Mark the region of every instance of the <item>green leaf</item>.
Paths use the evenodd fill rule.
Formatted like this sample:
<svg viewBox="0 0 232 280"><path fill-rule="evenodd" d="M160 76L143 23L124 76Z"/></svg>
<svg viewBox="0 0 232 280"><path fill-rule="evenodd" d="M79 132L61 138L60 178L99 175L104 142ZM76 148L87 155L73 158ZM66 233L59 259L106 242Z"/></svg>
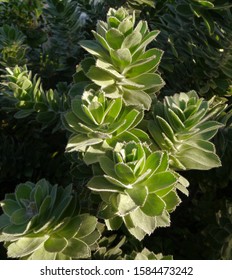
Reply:
<svg viewBox="0 0 232 280"><path fill-rule="evenodd" d="M165 210L162 214L163 215L157 216L156 217L157 227L169 227L170 225L170 216L168 212L168 211Z"/></svg>
<svg viewBox="0 0 232 280"><path fill-rule="evenodd" d="M145 237L146 233L144 230L138 227L133 227L135 228L128 228L128 230L130 233L132 235L137 239L140 241Z"/></svg>
<svg viewBox="0 0 232 280"><path fill-rule="evenodd" d="M190 145L191 145L191 146L207 152L211 152L215 153L215 148L214 144L208 141L203 140L199 139L200 140L196 140L192 141L190 140L186 143Z"/></svg>
<svg viewBox="0 0 232 280"><path fill-rule="evenodd" d="M113 59L113 63L118 67L119 67L120 71L124 71L123 70L126 66L130 65L131 61L132 61L132 57L130 52L129 49L125 48L121 49L115 50L112 50L110 54L112 59Z"/></svg>
<svg viewBox="0 0 232 280"><path fill-rule="evenodd" d="M165 202L159 197L155 194L154 193L150 194L149 192L149 194L144 205L144 206L141 207L141 209L146 215L151 216L157 216L162 215L163 212L165 208Z"/></svg>
<svg viewBox="0 0 232 280"><path fill-rule="evenodd" d="M15 196L18 202L18 203L22 205L21 201L22 199L29 200L30 200L30 195L32 190L32 186L26 183L24 185L23 183L18 185L17 186L15 192Z"/></svg>
<svg viewBox="0 0 232 280"><path fill-rule="evenodd" d="M214 6L214 4L212 2L208 1L198 0L194 0L203 6L209 8L213 8Z"/></svg>
<svg viewBox="0 0 232 280"><path fill-rule="evenodd" d="M126 37L123 42L121 46L121 48L132 49L138 45L139 45L142 40L142 36L140 32L136 31L134 31Z"/></svg>
<svg viewBox="0 0 232 280"><path fill-rule="evenodd" d="M132 30L133 26L133 22L129 19L127 19L123 20L123 21L119 23L118 28L119 31L125 35L127 35Z"/></svg>
<svg viewBox="0 0 232 280"><path fill-rule="evenodd" d="M129 195L136 205L141 206L143 206L145 201L146 201L148 194L148 189L145 187L140 185L136 185L131 189L126 190L126 193Z"/></svg>
<svg viewBox="0 0 232 280"><path fill-rule="evenodd" d="M42 186L44 185L38 185L35 190L34 197L35 202L37 207L39 208L48 194L48 193L45 187Z"/></svg>
<svg viewBox="0 0 232 280"><path fill-rule="evenodd" d="M143 0L141 1L143 5L147 5L151 7L155 8L155 5L153 0Z"/></svg>
<svg viewBox="0 0 232 280"><path fill-rule="evenodd" d="M67 216L72 215L76 208L76 202L74 198L68 194L67 195L67 196L65 195L66 191L60 196L62 196L62 200L57 203L55 208L53 209L52 214L53 214L51 219L55 218L56 224L59 220L63 220L65 218L67 218Z"/></svg>
<svg viewBox="0 0 232 280"><path fill-rule="evenodd" d="M178 206L180 204L181 200L175 191L173 191L169 192L166 196L162 197L162 198L164 201L166 205L166 210L170 212L175 210L176 206Z"/></svg>
<svg viewBox="0 0 232 280"><path fill-rule="evenodd" d="M187 168L185 169L187 169L208 170L212 168L219 167L221 166L221 162L219 158L215 153L210 151L208 152L202 149L196 148L186 143L182 145L181 151L176 154L177 159Z"/></svg>
<svg viewBox="0 0 232 280"><path fill-rule="evenodd" d="M168 153L164 151L162 154L160 163L157 167L155 171L156 173L160 172L167 171L167 170L169 166L169 158Z"/></svg>
<svg viewBox="0 0 232 280"><path fill-rule="evenodd" d="M156 116L156 120L157 120L163 132L172 142L175 142L175 137L174 132L172 128L166 120L158 116Z"/></svg>
<svg viewBox="0 0 232 280"><path fill-rule="evenodd" d="M102 104L97 101L92 101L88 107L92 115L97 122L97 123L101 124L103 119L104 109L102 105Z"/></svg>
<svg viewBox="0 0 232 280"><path fill-rule="evenodd" d="M123 190L122 187L119 186L114 184L115 183L111 182L105 178L101 176L94 176L87 184L88 188L89 188L94 191L103 192L115 192L117 193L122 191Z"/></svg>
<svg viewBox="0 0 232 280"><path fill-rule="evenodd" d="M15 113L14 116L16 119L20 119L25 118L31 115L34 111L34 109L29 109L25 110L21 110Z"/></svg>
<svg viewBox="0 0 232 280"><path fill-rule="evenodd" d="M104 122L107 123L112 123L118 118L119 114L121 111L123 102L121 97L110 101L110 105L107 108L105 112Z"/></svg>
<svg viewBox="0 0 232 280"><path fill-rule="evenodd" d="M125 102L128 106L130 105L142 107L146 110L149 110L152 102L152 100L150 96L148 94L141 90L134 90L124 89L123 94L123 98Z"/></svg>
<svg viewBox="0 0 232 280"><path fill-rule="evenodd" d="M147 73L134 77L130 79L131 81L138 84L143 85L143 90L144 90L159 86L163 86L165 84L162 78L158 74L154 73Z"/></svg>
<svg viewBox="0 0 232 280"><path fill-rule="evenodd" d="M202 17L203 17L203 19L208 30L210 35L212 36L214 33L215 29L215 25L214 21L210 15L211 14L206 13L206 11L205 11Z"/></svg>
<svg viewBox="0 0 232 280"><path fill-rule="evenodd" d="M84 135L76 135L70 138L66 147L67 151L71 152L74 151L81 151L79 150L85 151L86 147L98 144L102 142L103 140L99 138L88 138L88 136Z"/></svg>
<svg viewBox="0 0 232 280"><path fill-rule="evenodd" d="M106 38L107 42L111 48L116 49L116 50L120 48L122 44L124 39L124 36L118 29L112 28L106 32Z"/></svg>
<svg viewBox="0 0 232 280"><path fill-rule="evenodd" d="M110 219L115 216L115 212L116 212L115 208L111 205L107 205L102 203L101 205L100 203L100 207L98 213L98 217L102 219Z"/></svg>
<svg viewBox="0 0 232 280"><path fill-rule="evenodd" d="M84 215L80 215L79 218L81 220L79 229L78 230L77 235L74 237L78 238L82 238L89 235L90 234L96 229L97 223L97 218L93 216L91 216L87 214L82 214Z"/></svg>
<svg viewBox="0 0 232 280"><path fill-rule="evenodd" d="M87 128L86 130L86 126L83 126L79 124L80 121L73 112L70 111L65 114L65 120L63 120L63 124L67 130L72 131L70 132L83 133L91 132L92 130L91 128Z"/></svg>
<svg viewBox="0 0 232 280"><path fill-rule="evenodd" d="M105 29L107 29L110 25L110 27L114 27L117 28L119 26L120 22L121 21L114 16L109 16L108 15L107 20L108 25L104 22L106 24ZM99 26L101 23L103 24L101 21L99 25L98 23Z"/></svg>
<svg viewBox="0 0 232 280"><path fill-rule="evenodd" d="M87 244L82 241L78 239L73 238L69 240L68 243L67 247L64 249L62 253L65 255L69 256L69 257L77 259L81 259L90 257L91 253L90 249L87 245Z"/></svg>
<svg viewBox="0 0 232 280"><path fill-rule="evenodd" d="M161 31L156 30L152 30L154 31L148 32L149 33L145 36L144 36L141 42L132 55L133 59L133 61L139 57L137 56L140 56L142 51L146 48L146 46L156 38L160 32Z"/></svg>
<svg viewBox="0 0 232 280"><path fill-rule="evenodd" d="M47 234L46 236L40 237L32 237L34 238L26 237L20 238L19 240L10 244L7 249L8 249L8 252L7 253L9 257L14 258L18 258L26 256L32 253L40 247L49 237Z"/></svg>
<svg viewBox="0 0 232 280"><path fill-rule="evenodd" d="M118 230L121 226L123 221L121 217L116 217L106 220L105 221L106 225L108 230Z"/></svg>
<svg viewBox="0 0 232 280"><path fill-rule="evenodd" d="M38 213L40 220L41 224L45 218L46 217L48 216L49 212L51 209L51 203L52 199L51 196L47 196L43 201L39 208L39 215Z"/></svg>
<svg viewBox="0 0 232 280"><path fill-rule="evenodd" d="M57 198L57 193L58 193L57 189L57 185L53 185L55 186L51 186L51 189L49 191L51 198L51 209L53 209L55 205Z"/></svg>
<svg viewBox="0 0 232 280"><path fill-rule="evenodd" d="M111 49L108 43L101 35L94 31L92 31L93 34L95 38L100 44L103 48L110 52Z"/></svg>
<svg viewBox="0 0 232 280"><path fill-rule="evenodd" d="M122 133L130 128L132 128L134 123L136 122L136 126L138 124L137 119L141 115L139 111L135 109L131 109L129 113L122 117L121 117L124 122L117 130L117 135L121 134Z"/></svg>
<svg viewBox="0 0 232 280"><path fill-rule="evenodd" d="M111 77L115 80L119 80L124 78L124 76L120 74L120 70L119 72L116 66L115 68L112 64L113 63L109 63L104 60L100 59L97 59L96 63L96 67L101 69L105 71L109 74L113 76Z"/></svg>
<svg viewBox="0 0 232 280"><path fill-rule="evenodd" d="M159 166L161 162L162 156L162 152L160 151L156 151L158 152L155 152L149 155L146 161L144 169L144 172L150 169L150 171L151 169L154 173L155 171Z"/></svg>
<svg viewBox="0 0 232 280"><path fill-rule="evenodd" d="M31 218L29 214L28 214L26 209L22 208L17 210L12 214L10 219L11 223L18 225L24 224Z"/></svg>
<svg viewBox="0 0 232 280"><path fill-rule="evenodd" d="M105 153L104 147L103 149L100 143L99 145L94 145L94 147L91 146L87 148L86 152L83 158L83 161L88 165L98 162L100 157L104 155Z"/></svg>
<svg viewBox="0 0 232 280"><path fill-rule="evenodd" d="M68 244L68 242L65 238L61 237L50 236L45 242L44 245L44 249L49 252L52 253L64 251L62 250L65 249Z"/></svg>
<svg viewBox="0 0 232 280"><path fill-rule="evenodd" d="M60 230L56 231L56 234L61 236L67 239L69 239L73 237L77 234L78 231L82 220L81 220L79 216L75 216L66 223Z"/></svg>
<svg viewBox="0 0 232 280"><path fill-rule="evenodd" d="M131 213L130 214L131 220L133 221L134 225L140 228L146 233L150 235L155 229L157 225L156 218L154 217L149 216L144 213L141 209L142 208L138 208L137 210Z"/></svg>
<svg viewBox="0 0 232 280"><path fill-rule="evenodd" d="M165 172L157 173L153 174L145 183L148 188L150 194L160 190L171 186L177 183L177 179L176 176L169 171L163 171Z"/></svg>
<svg viewBox="0 0 232 280"><path fill-rule="evenodd" d="M134 63L131 64L125 69L126 77L135 77L144 73L150 72L155 69L158 65L161 59L163 53L161 50L155 49L151 49L149 50L139 57L139 60Z"/></svg>
<svg viewBox="0 0 232 280"><path fill-rule="evenodd" d="M187 196L189 195L189 193L187 189L187 188L189 185L189 184L188 180L183 177L184 176L179 176L178 181L178 182L175 187L177 188L175 189L177 189Z"/></svg>
<svg viewBox="0 0 232 280"><path fill-rule="evenodd" d="M116 175L114 168L114 163L110 158L106 156L103 156L99 158L99 163L101 168L104 172L104 173L108 175L108 176L115 177Z"/></svg>
<svg viewBox="0 0 232 280"><path fill-rule="evenodd" d="M115 185L120 187L124 189L131 188L132 188L131 184L125 184L121 181L115 178L111 177L107 175L104 175L104 178L108 179L106 180L113 184L115 184Z"/></svg>
<svg viewBox="0 0 232 280"><path fill-rule="evenodd" d="M173 190L173 186L169 186L171 187L168 187L156 192L155 194L161 198L163 199L163 197L165 197L169 192ZM175 184L175 188L178 188L176 186Z"/></svg>
<svg viewBox="0 0 232 280"><path fill-rule="evenodd" d="M178 115L172 110L169 107L168 109L168 120L171 125L175 131L175 132L179 132L180 130L180 132L185 130L185 127L187 127L187 124L182 122ZM159 116L156 117L159 118Z"/></svg>
<svg viewBox="0 0 232 280"><path fill-rule="evenodd" d="M129 196L125 194L119 194L117 198L117 205L118 213L116 213L120 216L124 216L138 208L138 207L130 197L131 196Z"/></svg>
<svg viewBox="0 0 232 280"><path fill-rule="evenodd" d="M89 70L86 75L96 84L104 88L105 87L111 85L113 85L115 82L114 78L106 71L100 68L93 66Z"/></svg>
<svg viewBox="0 0 232 280"><path fill-rule="evenodd" d="M45 247L42 247L38 249L32 253L32 254L25 258L27 260L55 260L57 255L57 253L52 253L48 252L43 248ZM65 258L62 259L65 260Z"/></svg>
<svg viewBox="0 0 232 280"><path fill-rule="evenodd" d="M10 220L8 216L6 214L2 214L1 216L0 214L0 231L1 233L1 229L2 229L10 224Z"/></svg>
<svg viewBox="0 0 232 280"><path fill-rule="evenodd" d="M10 224L3 228L2 233L2 235L0 235L0 242L3 241L8 241L15 240L16 235L17 236L20 236L25 233L28 229L29 225L30 222L27 224L18 225Z"/></svg>
<svg viewBox="0 0 232 280"><path fill-rule="evenodd" d="M10 216L21 207L19 205L15 200L7 199L6 199L1 202L1 206L3 210L3 211L6 215Z"/></svg>
<svg viewBox="0 0 232 280"><path fill-rule="evenodd" d="M81 99L75 98L77 99L73 99L71 105L72 112L76 115L78 119L79 119L84 123L91 126L92 122L84 112L82 108L82 104L83 104ZM68 115L67 115L68 117L70 116ZM66 114L65 117L66 119ZM68 118L67 121L68 123Z"/></svg>
<svg viewBox="0 0 232 280"><path fill-rule="evenodd" d="M164 134L163 134L161 129L156 118L154 120L150 120L148 123L148 129L153 139L159 147L164 150L166 149L166 144L164 142ZM174 147L174 144L173 145Z"/></svg>
<svg viewBox="0 0 232 280"><path fill-rule="evenodd" d="M138 141L145 142L149 143L150 141L149 135L143 130L136 128L132 128L131 130L130 128L130 133L137 137L140 140Z"/></svg>
<svg viewBox="0 0 232 280"><path fill-rule="evenodd" d="M214 121L206 121L208 122L204 122L198 125L197 128L199 129L194 135L192 138L193 139L197 139L210 140L217 132L220 127L224 127L223 126L221 123ZM198 135L199 137L198 139Z"/></svg>
<svg viewBox="0 0 232 280"><path fill-rule="evenodd" d="M51 187L49 183L49 182L44 179L39 180L36 184L35 187L31 193L31 198L29 199L33 200L37 200L35 199L35 195L37 188L40 188L40 191L43 198L44 198L48 195L50 194Z"/></svg>
<svg viewBox="0 0 232 280"><path fill-rule="evenodd" d="M126 183L130 183L134 182L135 178L135 176L132 169L126 164L124 163L117 163L114 168L117 176L121 179L122 182Z"/></svg>
<svg viewBox="0 0 232 280"><path fill-rule="evenodd" d="M94 230L92 233L86 236L80 238L80 240L81 240L90 246L94 245L101 236L100 232L98 230Z"/></svg>
<svg viewBox="0 0 232 280"><path fill-rule="evenodd" d="M105 37L105 34L108 28L108 26L107 22L106 22L99 20L97 23L96 29L97 33L98 33L102 36ZM107 19L108 21L108 16Z"/></svg>
<svg viewBox="0 0 232 280"><path fill-rule="evenodd" d="M85 41L80 41L79 43L81 46L83 48L88 52L94 56L101 58L109 55L107 53L98 42L91 40L83 40Z"/></svg>
<svg viewBox="0 0 232 280"><path fill-rule="evenodd" d="M23 77L22 81L22 85L21 86L22 90L26 90L30 88L31 86L32 88L32 83L28 78L24 77Z"/></svg>

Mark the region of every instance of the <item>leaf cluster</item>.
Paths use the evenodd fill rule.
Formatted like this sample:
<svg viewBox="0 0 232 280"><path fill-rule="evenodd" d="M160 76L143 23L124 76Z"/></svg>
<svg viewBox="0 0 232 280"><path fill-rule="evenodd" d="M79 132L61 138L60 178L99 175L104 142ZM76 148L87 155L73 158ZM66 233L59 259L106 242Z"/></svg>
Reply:
<svg viewBox="0 0 232 280"><path fill-rule="evenodd" d="M196 90L202 96L211 97L214 95L223 96L230 86L232 77L231 68L232 59L231 56L231 14L231 5L230 1L192 1L188 0L174 1L156 1L155 8L141 13L149 23L152 29L157 28L162 32L156 45L164 51L164 55L161 65L162 72L167 79L165 92L173 94L174 92Z"/></svg>
<svg viewBox="0 0 232 280"><path fill-rule="evenodd" d="M231 259L231 192L229 188L231 177L231 72L231 5L226 1L139 1L47 0L40 1L12 1L1 2L0 57L2 75L0 93L1 116L0 136L1 204L3 213L0 217L0 237L11 258L32 259L171 259L170 253L176 258Z"/></svg>

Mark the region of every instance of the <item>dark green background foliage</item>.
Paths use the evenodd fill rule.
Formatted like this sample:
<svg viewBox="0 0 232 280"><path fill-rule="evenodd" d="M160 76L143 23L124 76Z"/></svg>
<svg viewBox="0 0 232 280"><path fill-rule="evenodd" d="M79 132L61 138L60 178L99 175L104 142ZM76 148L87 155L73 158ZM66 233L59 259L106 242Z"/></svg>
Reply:
<svg viewBox="0 0 232 280"><path fill-rule="evenodd" d="M217 153L222 162L222 166L208 171L184 171L180 173L190 182L189 197L179 194L183 202L171 216L171 227L157 229L152 235L139 242L133 237L129 236L125 228L121 227L117 232L104 232L99 242L100 250L92 256L92 259L106 259L133 258L146 247L155 253L161 252L165 255L172 255L174 259L232 259L232 218L231 214L232 196L231 182L232 178L232 124L231 105L232 83L232 1L220 0L208 1L192 0L138 1L88 0L43 0L29 1L10 0L0 2L0 149L0 201L8 193L13 192L17 184L27 181L36 182L44 177L51 183L65 186L72 183L83 203L82 207L93 215L98 204L98 196L82 190L92 175L92 170L82 162L76 153L64 153L70 133L65 130L61 121L63 114L71 105L69 91L73 84L73 76L76 71L76 66L89 55L79 45L80 41L94 39L91 30L95 30L98 20L105 20L109 7L117 8L123 5L128 9L136 11L136 20L146 20L150 30L159 30L160 34L149 46L149 48L158 48L164 51L159 67L159 72L166 84L159 93L160 101L165 96L180 92L194 90L208 101L215 94L215 103L225 102L229 106L214 119L224 124L213 139ZM23 81L10 78L6 68L13 68L17 64L24 73ZM158 259L157 255L150 255L143 250L143 258ZM0 247L0 259L6 259L5 249ZM25 97L24 92L31 98Z"/></svg>

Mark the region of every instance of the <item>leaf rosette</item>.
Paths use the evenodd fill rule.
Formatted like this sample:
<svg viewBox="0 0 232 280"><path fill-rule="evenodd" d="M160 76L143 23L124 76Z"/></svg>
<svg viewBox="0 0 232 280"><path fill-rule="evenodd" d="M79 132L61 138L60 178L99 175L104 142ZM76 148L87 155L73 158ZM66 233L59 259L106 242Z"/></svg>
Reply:
<svg viewBox="0 0 232 280"><path fill-rule="evenodd" d="M155 39L159 33L157 30L149 31L147 21L141 21L135 26L135 14L130 15L126 9L120 8L117 10L111 8L107 15L107 22L99 21L97 25L96 31L92 31L96 40L88 40L80 42L81 46L96 58L96 64L83 67L86 76L105 91L108 97L115 98L122 95L124 100L127 105L132 105L143 106L145 110L149 110L152 100L152 95L163 87L164 81L157 72L157 69L163 53L161 50L154 48L146 50L147 45Z"/></svg>
<svg viewBox="0 0 232 280"><path fill-rule="evenodd" d="M24 44L26 38L25 36L16 26L4 24L0 29L0 64L4 66L13 67L16 65L24 65L27 61L26 56L26 52L28 48L28 46Z"/></svg>
<svg viewBox="0 0 232 280"><path fill-rule="evenodd" d="M121 97L114 99L107 98L102 90L98 91L92 89L84 92L81 98L76 98L72 100L71 111L66 113L63 122L66 128L73 133L68 142L66 150L70 152L75 151L86 152L85 162L88 164L92 163L96 161L96 157L91 155L104 144L104 149L110 146L114 146L116 142L123 139L139 141L140 138L144 139L148 137L145 132L135 128L143 118L143 111L142 111L131 106L125 106Z"/></svg>
<svg viewBox="0 0 232 280"><path fill-rule="evenodd" d="M28 182L20 184L16 187L15 193L6 194L4 199L1 203L3 213L0 217L0 241L4 241L8 252L8 257L22 259L45 260L67 260L91 257L91 247L97 240L100 236L96 228L97 224L97 219L87 214L79 214L79 207L71 185L64 188L50 185L46 180L42 179L35 184Z"/></svg>
<svg viewBox="0 0 232 280"><path fill-rule="evenodd" d="M3 76L5 80L3 84L5 88L5 95L11 100L15 103L15 107L17 111L14 115L15 118L20 119L25 118L34 114L36 116L36 120L41 123L46 127L52 124L56 124L57 122L57 127L54 129L59 129L60 113L67 110L67 99L65 95L56 90L52 90L44 91L41 83L41 79L36 77L36 74L33 78L32 72L28 70L26 66L21 67L16 66L13 68L6 68L7 74Z"/></svg>
<svg viewBox="0 0 232 280"><path fill-rule="evenodd" d="M172 212L181 201L177 193L177 188L186 194L188 194L187 190L188 182L181 176L169 169L169 160L168 153L163 151L151 152L147 144L137 143L132 141L128 143L118 143L113 151L108 151L106 155L99 158L99 163L103 174L96 175L89 181L87 185L91 190L100 194L102 201L99 212L99 217L104 218L109 229L118 229L123 222L131 234L140 240L147 234L151 234L157 227L168 226L170 222L169 212Z"/></svg>
<svg viewBox="0 0 232 280"><path fill-rule="evenodd" d="M217 105L213 105L213 100L207 101L202 98L199 98L195 91L191 91L187 93L180 93L173 96L166 96L163 103L159 102L159 101L155 103L153 113L154 119L149 121L149 131L156 145L160 149L168 151L171 165L178 170L194 169L207 170L221 165L220 159L216 154L214 144L209 141L217 132L219 128L223 126L222 124L212 119L220 113L225 108L225 104L219 102Z"/></svg>

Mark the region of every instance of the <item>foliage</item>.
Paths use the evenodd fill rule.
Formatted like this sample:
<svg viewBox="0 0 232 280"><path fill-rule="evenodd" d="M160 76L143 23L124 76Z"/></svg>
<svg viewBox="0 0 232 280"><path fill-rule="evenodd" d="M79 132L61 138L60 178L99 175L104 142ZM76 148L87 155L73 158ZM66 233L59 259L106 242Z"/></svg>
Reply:
<svg viewBox="0 0 232 280"><path fill-rule="evenodd" d="M158 227L169 226L170 223L169 212L172 212L181 201L177 194L176 189L180 188L186 193L185 187L189 184L177 174L169 170L168 163L169 161L167 153L158 152L152 153L147 146L140 143L130 142L124 144L118 142L113 152L99 158L99 162L100 166L103 171L103 175L94 176L87 184L90 189L96 192L99 192L103 201L98 214L101 218L106 219L106 224L109 229L113 230L118 229L123 222L131 234L135 236L139 240L143 239L146 234L150 234Z"/></svg>
<svg viewBox="0 0 232 280"><path fill-rule="evenodd" d="M14 104L18 110L14 116L14 117L19 119L27 117L34 113L37 113L36 118L37 121L42 123L45 127L50 125L55 122L55 124L60 117L60 115L67 107L67 98L63 93L61 96L57 90L54 91L51 89L46 92L42 89L41 82L36 76L32 77L32 73L28 71L26 66L22 67L22 68L16 66L12 69L6 67L7 74L5 77L5 82L2 84L5 86L6 90L5 96L10 99L13 99ZM58 125L60 125L59 120L58 121ZM56 129L60 129L57 126Z"/></svg>
<svg viewBox="0 0 232 280"><path fill-rule="evenodd" d="M97 222L96 218L87 214L79 215L78 203L75 196L72 192L72 187L69 186L63 189L60 187L50 185L46 180L41 180L35 184L28 182L17 186L14 194L7 194L1 204L3 211L0 221L0 225L1 233L0 240L5 242L8 252L9 257L34 260L39 259L68 259L85 258L90 256L90 246L94 244L100 236L96 228Z"/></svg>
<svg viewBox="0 0 232 280"><path fill-rule="evenodd" d="M67 0L63 1L51 0L48 1L44 11L46 28L47 28L48 40L44 46L44 50L43 59L47 56L49 57L46 60L49 64L51 59L55 64L52 68L59 67L56 71L60 71L65 75L70 75L70 67L74 68L77 62L77 58L79 54L80 48L78 41L83 38L84 33L80 32L83 27L90 21L90 16L82 8L82 1L71 1ZM56 50L54 53L54 49Z"/></svg>
<svg viewBox="0 0 232 280"><path fill-rule="evenodd" d="M162 55L162 51L155 49L146 50L147 45L160 33L156 30L149 32L147 22L140 21L135 27L135 14L131 15L123 8L116 10L110 9L107 15L107 22L99 21L97 25L97 32L92 31L96 41L85 41L81 42L82 47L97 58L95 65L83 70L88 78L103 89L109 98L115 98L122 95L124 102L128 105L143 105L146 110L150 109L151 103L151 96L160 89L164 85L164 81L156 72L160 59Z"/></svg>
<svg viewBox="0 0 232 280"><path fill-rule="evenodd" d="M26 54L27 47L24 43L25 39L25 37L23 33L17 29L17 27L7 25L3 25L0 29L0 38L1 64L4 66L13 66L17 64L19 65L23 65L26 63L25 52Z"/></svg>
<svg viewBox="0 0 232 280"><path fill-rule="evenodd" d="M7 0L5 1L1 1L1 11L0 9L1 15L1 22L8 23L13 21L13 23L21 28L23 24L27 24L23 27L26 29L29 29L35 25L36 25L38 19L42 13L43 5L43 0L37 0L33 1L27 0Z"/></svg>
<svg viewBox="0 0 232 280"><path fill-rule="evenodd" d="M74 132L73 136L69 140L67 147L67 151L81 151L86 153L84 160L87 164L94 163L96 160L96 156L93 149L97 152L102 147L111 145L120 139L124 139L125 137L140 140L135 136L141 131L132 129L141 121L143 116L142 112L130 106L126 107L123 103L121 96L115 99L108 99L107 101L106 94L102 91L94 92L94 90L84 91L82 99L76 98L72 101L72 111L65 114L65 124L68 129ZM98 147L100 143L101 147Z"/></svg>
<svg viewBox="0 0 232 280"><path fill-rule="evenodd" d="M143 259L150 260L179 258L184 259L231 259L231 253L231 157L231 5L227 0L203 1L169 1L61 0L13 1L0 2L0 54L1 74L0 101L0 160L1 204L3 213L0 217L0 239L3 243L9 258L34 259Z"/></svg>
<svg viewBox="0 0 232 280"><path fill-rule="evenodd" d="M154 120L149 121L149 130L156 144L161 149L169 150L172 165L178 169L198 169L205 170L220 166L221 165L220 160L215 153L215 146L208 141L215 135L222 124L218 122L208 120L223 110L225 106L219 102L213 107L213 100L205 101L197 96L196 92L190 91L192 92L176 94L170 97L165 97L164 104L158 101L154 106Z"/></svg>
<svg viewBox="0 0 232 280"><path fill-rule="evenodd" d="M141 14L149 23L152 28L159 29L160 33L159 41L155 45L164 51L164 56L162 60L161 67L162 72L166 79L166 93L171 94L175 92L183 91L196 90L201 96L211 97L215 94L221 96L223 96L230 85L232 77L231 68L232 59L231 54L231 27L232 22L231 9L231 2L226 0L204 1L193 1L189 0L173 1L166 0L164 1L157 0L155 3L155 9L146 10Z"/></svg>

